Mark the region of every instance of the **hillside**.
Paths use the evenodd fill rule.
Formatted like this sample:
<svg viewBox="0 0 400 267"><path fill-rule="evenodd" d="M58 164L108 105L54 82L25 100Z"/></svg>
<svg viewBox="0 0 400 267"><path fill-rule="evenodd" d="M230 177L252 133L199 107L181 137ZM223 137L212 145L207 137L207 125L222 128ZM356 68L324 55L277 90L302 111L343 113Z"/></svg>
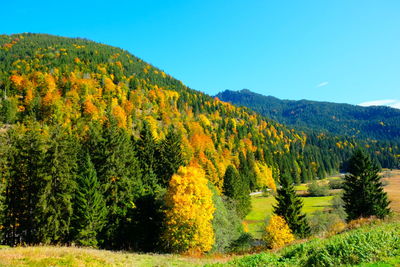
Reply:
<svg viewBox="0 0 400 267"><path fill-rule="evenodd" d="M23 244L71 244L112 249L128 249L138 251L203 252L208 251L225 252L243 233L241 221L251 209L249 192L276 187L275 183L283 173L297 183L313 180L339 171L345 161L356 147L363 146L385 167L397 167L400 150L396 143L358 142L353 137L342 137L296 131L244 107L238 107L191 89L159 69L121 49L78 38L66 38L41 34L0 35L0 120L1 124L0 147L0 243L12 246Z"/></svg>
<svg viewBox="0 0 400 267"><path fill-rule="evenodd" d="M388 107L380 106L363 107L347 104L342 104L304 100L297 101L287 100L283 100L270 96L266 96L244 89L239 91L234 91L226 90L216 95L220 100L241 106L245 106L254 110L267 117L289 126L302 130L316 130L322 132L327 132L338 135L345 135L365 139L367 138L379 140L400 140L400 110Z"/></svg>

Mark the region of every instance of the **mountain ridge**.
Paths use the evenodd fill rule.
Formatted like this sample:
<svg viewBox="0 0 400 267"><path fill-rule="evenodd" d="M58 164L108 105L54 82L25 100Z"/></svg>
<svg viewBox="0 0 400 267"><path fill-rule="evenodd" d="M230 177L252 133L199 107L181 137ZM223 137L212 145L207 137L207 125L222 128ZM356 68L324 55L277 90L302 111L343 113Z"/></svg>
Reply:
<svg viewBox="0 0 400 267"><path fill-rule="evenodd" d="M292 127L302 130L316 130L324 132L330 132L334 134L353 136L359 138L368 138L380 140L400 139L400 110L391 107L381 106L376 106L366 107L344 103L337 103L324 101L300 100L282 100L273 96L267 96L253 92L247 89L237 91L224 90L215 96L224 101L250 108L265 116Z"/></svg>

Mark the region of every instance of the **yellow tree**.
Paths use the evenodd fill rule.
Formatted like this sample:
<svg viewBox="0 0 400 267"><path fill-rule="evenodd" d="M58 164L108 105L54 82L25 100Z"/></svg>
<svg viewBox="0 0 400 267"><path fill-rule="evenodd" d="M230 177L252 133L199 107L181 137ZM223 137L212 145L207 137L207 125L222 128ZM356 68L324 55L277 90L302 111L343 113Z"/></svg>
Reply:
<svg viewBox="0 0 400 267"><path fill-rule="evenodd" d="M277 215L273 215L270 220L268 225L266 228L266 232L264 238L264 239L269 247L273 249L282 247L287 244L294 241L295 239L293 234L286 222L283 218Z"/></svg>
<svg viewBox="0 0 400 267"><path fill-rule="evenodd" d="M181 253L186 252L205 252L210 250L215 240L212 225L213 214L215 209L212 200L212 193L207 185L208 182L202 169L194 167L180 167L177 173L171 178L165 200L166 200L167 209L165 212L166 218L163 239L167 248L172 251Z"/></svg>

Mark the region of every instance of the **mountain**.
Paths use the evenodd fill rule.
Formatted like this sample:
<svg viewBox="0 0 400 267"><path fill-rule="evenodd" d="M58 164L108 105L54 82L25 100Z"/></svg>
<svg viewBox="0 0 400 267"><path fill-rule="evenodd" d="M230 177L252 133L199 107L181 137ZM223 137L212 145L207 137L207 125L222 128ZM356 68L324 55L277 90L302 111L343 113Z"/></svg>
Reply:
<svg viewBox="0 0 400 267"><path fill-rule="evenodd" d="M347 104L342 104L304 100L297 101L287 100L283 100L270 96L266 96L252 92L248 89L244 89L239 91L234 91L226 90L216 95L219 99L236 105L248 107L267 117L289 126L302 130L316 130L322 132L327 132L338 135L346 135L365 139L367 138L379 140L400 140L400 110L393 108L381 106L377 106L365 107Z"/></svg>
<svg viewBox="0 0 400 267"><path fill-rule="evenodd" d="M27 34L0 35L0 242L8 245L27 244L74 244L114 249L133 249L141 251L207 251L212 248L221 252L240 236L241 220L250 210L249 191L272 188L283 173L295 183L304 182L338 172L356 147L362 146L385 167L397 167L400 150L398 143L359 141L352 137L297 131L244 107L238 107L187 87L180 81L124 50L84 39L25 33ZM203 210L208 212L208 216L201 216ZM170 247L160 248L160 243Z"/></svg>

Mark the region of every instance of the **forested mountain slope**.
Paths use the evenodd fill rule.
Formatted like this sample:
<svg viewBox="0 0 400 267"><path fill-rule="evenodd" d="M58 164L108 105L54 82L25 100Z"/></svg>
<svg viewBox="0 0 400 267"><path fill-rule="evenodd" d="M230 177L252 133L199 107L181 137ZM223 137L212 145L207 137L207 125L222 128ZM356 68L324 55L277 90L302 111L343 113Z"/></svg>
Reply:
<svg viewBox="0 0 400 267"><path fill-rule="evenodd" d="M245 89L238 91L225 90L216 96L223 101L229 102L241 106L245 106L254 110L267 117L289 126L299 129L310 129L335 134L352 136L365 139L367 138L379 140L400 140L400 110L394 108L379 106L364 107L347 104L342 104L304 100L297 101L287 100L283 100L270 96L266 96Z"/></svg>
<svg viewBox="0 0 400 267"><path fill-rule="evenodd" d="M268 119L247 108L240 108L189 88L181 82L123 50L83 39L75 39L39 34L0 35L0 176L0 239L7 244L54 244L75 243L81 245L133 249L144 251L165 250L180 252L191 250L224 250L238 235L241 220L249 210L249 191L267 187L274 188L275 182L283 172L291 176L294 182L308 181L339 170L343 162L357 145L368 146L369 151L386 167L398 166L399 147L395 144L374 142L357 143L353 138L332 136L325 134L305 134ZM197 210L212 213L205 216Z"/></svg>

